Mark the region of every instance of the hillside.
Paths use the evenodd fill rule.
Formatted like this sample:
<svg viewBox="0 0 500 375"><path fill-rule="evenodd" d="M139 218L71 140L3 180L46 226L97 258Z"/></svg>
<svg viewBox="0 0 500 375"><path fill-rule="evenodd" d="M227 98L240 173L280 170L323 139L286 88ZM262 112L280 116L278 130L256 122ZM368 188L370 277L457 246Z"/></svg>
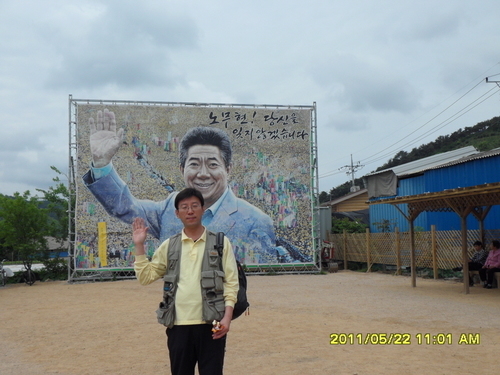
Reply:
<svg viewBox="0 0 500 375"><path fill-rule="evenodd" d="M439 137L430 143L424 144L411 150L410 152L400 151L386 163L375 169L378 171L390 168L440 153L451 151L463 147L472 145L479 151L486 151L500 147L500 117L494 117L492 119L479 123L472 127L467 127L456 131L449 135ZM321 192L320 197L320 202L335 199L345 195L349 192L351 185L351 180L346 182L330 190L329 195L325 192ZM363 188L364 186L362 178L355 179L355 184Z"/></svg>

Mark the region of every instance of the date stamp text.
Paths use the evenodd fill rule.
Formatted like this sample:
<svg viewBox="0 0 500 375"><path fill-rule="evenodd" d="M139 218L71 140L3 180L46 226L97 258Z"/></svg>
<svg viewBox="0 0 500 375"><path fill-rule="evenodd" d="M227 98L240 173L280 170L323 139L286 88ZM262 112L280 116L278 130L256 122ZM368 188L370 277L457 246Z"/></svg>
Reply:
<svg viewBox="0 0 500 375"><path fill-rule="evenodd" d="M330 345L410 345L414 344L419 345L480 345L481 339L479 333L462 333L458 334L446 333L419 333L415 334L405 333L330 333Z"/></svg>

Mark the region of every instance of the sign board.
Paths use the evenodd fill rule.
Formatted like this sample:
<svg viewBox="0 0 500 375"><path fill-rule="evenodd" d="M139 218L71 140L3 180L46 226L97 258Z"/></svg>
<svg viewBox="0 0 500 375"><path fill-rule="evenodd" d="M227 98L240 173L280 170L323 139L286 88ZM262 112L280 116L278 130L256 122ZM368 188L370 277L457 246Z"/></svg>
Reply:
<svg viewBox="0 0 500 375"><path fill-rule="evenodd" d="M75 269L100 269L112 267L133 267L134 249L131 234L131 222L137 215L146 219L150 235L146 245L149 257L164 240L182 229L182 224L175 214L174 200L176 193L186 187L195 187L203 193L210 217L203 219L204 226L215 232L223 231L231 241L237 259L247 265L261 265L305 263L314 261L312 226L313 219L311 150L314 142L311 132L314 107L187 104L148 102L109 102L75 101L76 154L75 177L77 201L75 212L76 237L74 255Z"/></svg>

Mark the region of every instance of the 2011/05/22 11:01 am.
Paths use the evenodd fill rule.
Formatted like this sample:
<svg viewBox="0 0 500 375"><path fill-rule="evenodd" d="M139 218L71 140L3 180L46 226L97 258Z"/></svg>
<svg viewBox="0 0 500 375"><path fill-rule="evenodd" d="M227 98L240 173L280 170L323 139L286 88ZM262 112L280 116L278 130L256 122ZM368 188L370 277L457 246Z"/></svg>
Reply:
<svg viewBox="0 0 500 375"><path fill-rule="evenodd" d="M451 345L455 343L461 345L480 345L480 333L461 333L455 342L452 333L439 333L435 334L425 333L418 333L413 335L409 333L368 333L364 334L360 333L332 333L330 336L330 345L409 345L413 344L424 345Z"/></svg>

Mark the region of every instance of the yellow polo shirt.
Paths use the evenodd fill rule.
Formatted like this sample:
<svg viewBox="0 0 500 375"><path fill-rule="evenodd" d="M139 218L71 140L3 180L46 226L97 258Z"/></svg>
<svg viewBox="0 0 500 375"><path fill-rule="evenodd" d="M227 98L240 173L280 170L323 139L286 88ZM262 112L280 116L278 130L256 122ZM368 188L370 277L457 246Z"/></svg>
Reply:
<svg viewBox="0 0 500 375"><path fill-rule="evenodd" d="M202 315L201 272L202 262L205 250L206 234L206 229L202 236L195 242L182 231L182 241L179 279L175 301L176 316L175 325L184 325L203 324ZM150 263L145 255L136 256L134 267L138 281L143 285L147 285L163 277L166 271L169 240L165 240L155 252ZM225 273L224 286L224 293L225 305L233 307L236 301L239 285L235 258L230 241L225 237L222 261L223 269Z"/></svg>

